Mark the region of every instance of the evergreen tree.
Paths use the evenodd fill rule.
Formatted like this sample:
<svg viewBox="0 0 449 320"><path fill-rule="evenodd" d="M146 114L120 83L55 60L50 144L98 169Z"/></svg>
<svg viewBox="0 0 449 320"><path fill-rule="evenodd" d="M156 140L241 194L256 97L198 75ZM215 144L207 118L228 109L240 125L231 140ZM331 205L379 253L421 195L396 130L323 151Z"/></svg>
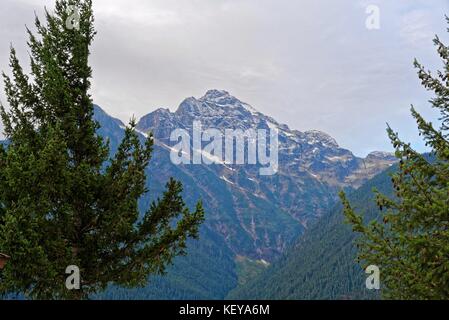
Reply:
<svg viewBox="0 0 449 320"><path fill-rule="evenodd" d="M110 284L132 287L145 284L149 275L162 273L175 256L185 253L186 240L190 237L196 238L204 215L200 202L194 212L189 211L181 197L182 185L172 178L167 184L166 190L162 197L152 204L143 216L139 215L138 200L147 193L145 169L151 158L154 139L150 136L143 145L135 132L135 122L131 121L115 156L109 158L109 146L96 132L100 125L93 118L93 104L89 94L91 69L88 63L90 45L95 35L91 0L57 0L54 13L45 12L45 25L36 17L36 35L28 28L31 66L30 76L24 72L12 47L10 57L11 77L3 73L9 110L1 106L1 114L8 145L0 148L0 250L12 257L0 275L0 293L21 292L32 298L45 299L85 299L91 294L103 290ZM68 290L65 285L68 265L74 265L80 268L81 290ZM72 5L79 9L79 26L72 20Z"/></svg>
<svg viewBox="0 0 449 320"><path fill-rule="evenodd" d="M365 224L362 216L355 213L345 195L341 193L346 218L352 225L354 231L360 233L358 259L365 265L377 265L380 269L382 292L383 297L394 299L449 299L449 140L449 48L436 37L434 43L445 67L434 75L415 60L415 66L423 86L435 95L430 104L441 113L441 123L438 128L423 118L412 106L411 112L417 123L420 134L431 149L430 155L423 155L414 150L410 144L402 141L397 133L388 126L388 134L396 151L396 155L400 159L398 172L392 176L392 183L395 189L395 198L390 198L377 192L377 204L382 212L380 220Z"/></svg>

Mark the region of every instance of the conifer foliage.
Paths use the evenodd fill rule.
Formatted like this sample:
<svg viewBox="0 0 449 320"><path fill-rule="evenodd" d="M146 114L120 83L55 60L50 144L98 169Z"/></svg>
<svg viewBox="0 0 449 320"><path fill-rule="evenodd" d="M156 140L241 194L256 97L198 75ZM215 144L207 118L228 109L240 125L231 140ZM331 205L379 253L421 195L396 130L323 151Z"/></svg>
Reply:
<svg viewBox="0 0 449 320"><path fill-rule="evenodd" d="M4 74L5 91L9 107L1 106L1 112L7 143L0 148L0 251L12 257L0 274L0 295L10 292L20 292L37 299L86 299L90 294L104 290L110 284L133 286L145 284L149 275L162 273L174 257L185 252L186 240L191 237L196 238L204 215L200 202L192 213L186 206L181 196L182 188L180 183L172 179L167 184L165 192L143 215L139 215L138 200L147 193L145 170L150 161L153 145L152 136L142 144L135 130L135 122L131 121L116 154L110 158L108 143L95 133L100 126L93 119L93 104L89 93L92 71L88 63L89 49L95 34L92 0L57 0L53 14L46 10L44 24L36 17L36 33L27 29L31 69L29 75L24 71L13 47L10 56L11 75ZM65 269L71 264L80 269L81 290L67 290ZM71 5L79 9L79 27L67 28Z"/></svg>
<svg viewBox="0 0 449 320"><path fill-rule="evenodd" d="M425 120L412 106L411 113L416 120L419 131L431 151L430 155L423 155L414 150L410 144L402 141L398 134L389 127L388 133L400 162L398 172L392 176L392 183L395 189L395 197L389 197L377 192L377 204L382 212L380 220L365 224L363 217L357 214L343 193L341 193L346 218L353 225L353 230L361 235L358 242L359 250L359 260L365 265L377 265L380 269L381 289L384 297L394 299L449 299L449 135L449 48L436 36L434 43L444 64L444 69L434 74L424 68L418 61L414 63L423 86L435 95L429 103L441 114L439 127Z"/></svg>

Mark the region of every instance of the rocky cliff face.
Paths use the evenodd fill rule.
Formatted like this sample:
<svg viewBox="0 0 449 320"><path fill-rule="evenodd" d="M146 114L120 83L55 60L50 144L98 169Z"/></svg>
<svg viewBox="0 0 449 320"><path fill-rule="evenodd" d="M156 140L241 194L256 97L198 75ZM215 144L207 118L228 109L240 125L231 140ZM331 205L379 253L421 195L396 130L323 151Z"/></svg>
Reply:
<svg viewBox="0 0 449 320"><path fill-rule="evenodd" d="M144 135L153 132L156 144L156 148L149 170L150 175L149 186L151 192L159 192L168 177L173 176L184 183L186 199L192 203L199 198L203 199L207 214L205 225L208 231L222 238L227 247L235 254L270 261L277 256L314 221L325 213L334 202L339 188L356 188L369 179L395 162L395 158L389 153L374 152L364 159L356 157L348 150L339 147L336 141L327 134L319 131L309 131L303 132L292 129L259 112L248 104L237 99L225 91L211 90L198 99L192 97L184 100L175 112L171 112L167 109L159 109L141 118L136 128ZM277 129L279 139L279 165L277 174L270 176L259 175L260 166L247 164L241 165L224 163L193 165L186 164L174 165L170 160L170 153L175 143L170 141L170 134L176 129L184 129L191 133L193 121L200 121L203 129L214 128L223 132L227 129ZM122 130L119 123L112 121L107 122L103 117L100 121L108 124L102 131L116 141L120 134L114 131Z"/></svg>

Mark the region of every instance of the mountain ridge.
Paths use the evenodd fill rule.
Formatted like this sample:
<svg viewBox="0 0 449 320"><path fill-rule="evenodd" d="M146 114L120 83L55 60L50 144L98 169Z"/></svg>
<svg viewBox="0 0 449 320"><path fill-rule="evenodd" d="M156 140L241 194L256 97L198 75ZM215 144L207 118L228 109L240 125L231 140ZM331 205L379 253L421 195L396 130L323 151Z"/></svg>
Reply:
<svg viewBox="0 0 449 320"><path fill-rule="evenodd" d="M382 169L396 161L393 153L378 151L371 152L364 158L357 157L350 151L340 147L336 140L330 135L322 131L314 130L301 131L289 128L286 124L281 124L271 117L263 114L250 105L231 95L228 91L212 89L207 91L201 98L191 97L184 99L174 113L166 108L160 108L142 117L136 127L143 132L153 131L155 138L167 144L170 134L168 129L172 130L176 128L191 129L193 120L200 119L205 126L221 129L247 129L251 128L264 129L269 129L274 127L279 130L280 135L285 145L292 143L303 147L300 151L305 153L314 152L322 148L339 149L336 154L326 155L327 159L322 159L323 163L331 161L340 162L353 168L353 173L358 172L359 178L350 176L347 184L344 180L347 176L341 177L339 181L335 181L335 185L342 187L349 185L359 187L367 178L371 178L380 170L362 173L359 169L363 169L367 161L370 165L374 161L384 161ZM312 168L311 173L317 175L322 168ZM325 176L321 178L325 182L329 183ZM307 148L306 144L311 146L314 148ZM291 144L288 148L295 148Z"/></svg>
<svg viewBox="0 0 449 320"><path fill-rule="evenodd" d="M283 252L285 248L313 222L326 213L335 200L338 190L345 188L357 188L377 173L385 169L397 160L391 154L376 151L364 158L358 158L348 150L339 147L337 142L328 134L315 130L304 131L292 130L285 124L280 124L274 119L259 112L255 108L233 96L226 90L209 90L200 98L189 97L183 100L176 111L172 112L166 108L160 108L142 117L137 123L137 131L143 134L153 133L156 146L163 150L162 154L155 153L155 157L152 161L160 172L163 167L164 178L182 173L188 180L187 185L194 184L200 194L196 195L208 201L211 211L217 213L210 226L225 239L228 245L235 254L270 261ZM231 129L239 129L246 130L252 128L268 130L275 127L279 132L279 171L275 176L258 176L257 166L228 164L223 163L208 165L171 165L168 155L171 149L170 133L176 129L192 130L194 120L201 121L204 128ZM215 194L210 185L215 185L220 191L220 195ZM226 194L226 201L219 198ZM113 119L118 126L124 125ZM230 229L229 218L233 221Z"/></svg>
<svg viewBox="0 0 449 320"><path fill-rule="evenodd" d="M147 169L149 195L141 199L140 204L143 211L164 189L165 184L171 176L182 182L184 188L183 197L190 207L202 198L207 218L201 228L199 241L189 241L187 256L176 258L166 277L152 277L147 287L130 291L117 288L107 293L108 298L191 299L222 299L247 276L240 272L254 272L253 267L262 264L275 262L309 227L327 214L334 204L340 189L355 189L377 173L387 168L396 161L390 155L379 152L363 159L355 156L348 150L341 148L331 136L319 131L310 130L305 132L294 130L259 112L254 108L223 91L211 90L199 99L192 97L183 100L176 111L172 112L166 108L160 108L140 118L137 124L137 131L143 141L150 131L154 134L155 143L153 156ZM260 176L259 171L260 165L243 165L219 163L207 165L173 164L170 159L172 143L169 136L174 129L192 130L193 121L200 121L204 128L216 128L221 131L228 129L270 129L274 127L279 130L279 171L273 176ZM98 132L110 141L111 152L114 153L124 133L123 122L113 118L108 119L107 114L96 105L95 115L102 125Z"/></svg>

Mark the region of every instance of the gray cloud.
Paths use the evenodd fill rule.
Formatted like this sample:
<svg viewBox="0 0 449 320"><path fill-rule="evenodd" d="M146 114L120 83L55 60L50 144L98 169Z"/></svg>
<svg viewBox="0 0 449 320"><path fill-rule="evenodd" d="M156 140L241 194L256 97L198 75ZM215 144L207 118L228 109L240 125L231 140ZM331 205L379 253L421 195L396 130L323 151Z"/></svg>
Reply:
<svg viewBox="0 0 449 320"><path fill-rule="evenodd" d="M428 117L434 119L435 115L427 106L428 95L420 86L412 66L414 56L431 68L438 66L438 60L431 42L432 37L437 32L446 40L444 14L449 13L447 0L397 0L346 1L314 0L297 1L285 0L132 0L96 0L94 4L98 34L95 42L91 61L94 69L93 94L95 101L113 115L126 120L133 114L139 117L161 106L174 110L186 96L200 96L209 88L225 89L256 108L293 128L301 130L318 129L329 133L342 145L362 155L372 150L387 150L391 148L385 134L385 122L389 122L406 139L415 141L418 148L424 149L416 134L415 125L408 112L410 104L414 103ZM0 67L6 70L9 45L12 41L22 57L26 58L24 24L32 24L35 9L40 14L44 5L52 7L52 1L24 0L3 0L0 15ZM370 31L365 28L366 8L370 4L379 5L381 15L381 30Z"/></svg>

